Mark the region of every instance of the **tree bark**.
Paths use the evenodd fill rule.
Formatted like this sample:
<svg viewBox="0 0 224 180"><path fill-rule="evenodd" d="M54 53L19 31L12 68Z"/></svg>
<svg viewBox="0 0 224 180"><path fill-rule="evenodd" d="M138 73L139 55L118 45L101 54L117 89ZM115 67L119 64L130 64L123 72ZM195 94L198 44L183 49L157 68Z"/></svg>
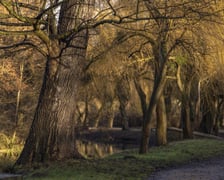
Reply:
<svg viewBox="0 0 224 180"><path fill-rule="evenodd" d="M113 128L114 120L114 103L113 105L114 102L113 101L109 103L106 105L107 109L106 107L107 115L107 119L108 117L107 122L107 127L109 128Z"/></svg>
<svg viewBox="0 0 224 180"><path fill-rule="evenodd" d="M153 112L155 112L158 101L159 100L164 88L165 82L165 77L164 77L159 81L154 83L158 84L159 85L154 85L154 87L150 101L150 103L145 116L143 120L143 124L142 135L140 147L139 153L141 153L142 154L147 152L148 150L150 136L151 128L151 123L153 116Z"/></svg>
<svg viewBox="0 0 224 180"><path fill-rule="evenodd" d="M127 77L123 76L125 77L123 77L117 82L116 87L116 93L119 100L120 106L119 108L122 120L122 130L128 130L129 128L128 117L126 112L126 108L128 104L128 102L130 98L130 90L129 83Z"/></svg>
<svg viewBox="0 0 224 180"><path fill-rule="evenodd" d="M80 78L83 76L82 71L87 47L88 37L88 30L84 30L75 34L70 39L61 41L53 40L48 44L49 51L44 78L38 104L30 131L23 150L19 158L16 163L17 165L22 164L26 164L36 162L44 162L48 160L61 160L80 156L75 145L74 119L76 103L75 99L77 90L80 83ZM60 20L61 24L59 24L58 31L61 32L65 32L74 27L75 18L68 18L71 17L76 17L77 13L76 8L78 8L73 0L68 0L63 3L61 9Z"/></svg>
<svg viewBox="0 0 224 180"><path fill-rule="evenodd" d="M202 105L202 120L200 126L200 130L205 133L212 134L212 133L216 133L215 130L216 130L218 134L218 123L219 109L219 105L217 97L210 97L209 99L205 100L203 104ZM211 94L210 96L212 96Z"/></svg>
<svg viewBox="0 0 224 180"><path fill-rule="evenodd" d="M102 116L103 106L103 104L98 110L96 117L94 119L93 127L98 128L101 116Z"/></svg>
<svg viewBox="0 0 224 180"><path fill-rule="evenodd" d="M134 84L137 92L140 99L142 112L143 116L143 119L145 119L147 108L146 95L142 88L140 84L139 79L135 78L134 80Z"/></svg>
<svg viewBox="0 0 224 180"><path fill-rule="evenodd" d="M171 84L168 84L165 89L164 92L165 107L166 109L166 117L168 123L168 121L172 121L174 120L170 119L174 117L171 117L172 105L172 97L173 89Z"/></svg>
<svg viewBox="0 0 224 180"><path fill-rule="evenodd" d="M193 138L192 124L191 121L191 109L189 97L185 94L183 94L181 105L181 119L183 131L183 138L185 139L189 139Z"/></svg>
<svg viewBox="0 0 224 180"><path fill-rule="evenodd" d="M183 85L181 78L181 69L180 65L177 64L177 71L176 75L177 79L177 84L179 89L181 93L181 115L180 119L182 124L183 134L183 138L186 139L193 138L193 133L191 119L191 113L192 111L190 95L191 93L191 86L193 78L192 77L194 76L188 77L190 75L185 75L185 82Z"/></svg>
<svg viewBox="0 0 224 180"><path fill-rule="evenodd" d="M167 143L167 122L166 109L164 96L162 95L159 100L157 104L156 111L157 117L157 121L156 134L157 144L158 146L162 145L166 145Z"/></svg>
<svg viewBox="0 0 224 180"><path fill-rule="evenodd" d="M166 82L166 76L167 68L166 61L167 63L166 50L166 45L163 43L165 42L160 42L160 43L153 46L153 51L155 59L155 72L154 77L155 77L153 89L151 97L149 103L149 105L147 109L146 114L143 120L142 136L140 146L139 153L146 153L148 150L150 135L151 127L151 123L153 116L153 112L155 112L156 108L156 106L160 98L163 93Z"/></svg>
<svg viewBox="0 0 224 180"><path fill-rule="evenodd" d="M194 125L195 129L196 129L198 130L200 126L201 114L201 82L199 79L197 86L197 99L195 105L195 121Z"/></svg>

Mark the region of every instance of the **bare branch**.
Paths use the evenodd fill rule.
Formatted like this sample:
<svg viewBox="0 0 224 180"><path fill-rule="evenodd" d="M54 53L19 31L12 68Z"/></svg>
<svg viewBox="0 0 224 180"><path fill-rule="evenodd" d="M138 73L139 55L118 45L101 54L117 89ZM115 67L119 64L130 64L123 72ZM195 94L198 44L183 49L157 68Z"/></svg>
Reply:
<svg viewBox="0 0 224 180"><path fill-rule="evenodd" d="M38 46L31 42L27 41L26 42L26 37L23 41L10 45L6 46L8 45L4 46L0 46L0 49L5 50L16 48L23 46L23 47L26 46L32 47L42 54L42 55L46 57L47 55L45 51L44 51Z"/></svg>

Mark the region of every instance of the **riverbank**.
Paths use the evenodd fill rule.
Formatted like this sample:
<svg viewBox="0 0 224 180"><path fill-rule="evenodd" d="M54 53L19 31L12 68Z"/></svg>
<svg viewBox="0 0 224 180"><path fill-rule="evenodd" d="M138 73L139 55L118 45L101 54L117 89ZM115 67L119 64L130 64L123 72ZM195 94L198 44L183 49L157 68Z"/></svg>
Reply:
<svg viewBox="0 0 224 180"><path fill-rule="evenodd" d="M78 136L79 139L85 142L90 141L94 144L93 148L87 147L84 151L86 152L92 148L98 156L85 156L88 158L84 160L71 160L67 161L42 164L36 164L31 167L25 167L17 168L12 172L18 173L23 175L25 179L63 179L88 179L145 179L155 172L159 170L191 163L193 161L199 161L219 156L220 157L224 157L224 142L222 138L203 134L195 132L195 140L187 140L183 141L181 135L181 130L172 128L168 130L168 141L170 142L167 146L157 147L155 145L153 139L149 140L151 145L150 152L144 155L138 155L138 149L141 136L141 129L135 128L126 131L122 131L118 128L108 129L103 129L91 129L81 132ZM15 158L1 163L5 170L11 171L10 164L14 164ZM99 143L106 144L109 151L107 155L103 154L99 145L94 143ZM129 144L124 149L122 145L122 150L116 151L114 147L121 143ZM152 138L155 138L155 130L152 130ZM134 145L131 149L129 146Z"/></svg>
<svg viewBox="0 0 224 180"><path fill-rule="evenodd" d="M197 139L195 140L189 140L170 143L169 145L161 147L155 147L151 148L149 153L143 155L139 155L137 150L129 150L119 153L100 159L76 160L72 160L64 162L59 162L52 164L39 165L35 165L35 167L27 169L17 169L17 172L25 172L24 177L26 179L40 179L44 180L51 179L57 180L70 179L89 180L88 179L94 180L107 179L109 180L120 179L134 180L139 179L146 179L156 171L172 167L178 167L184 164L188 164L194 162L201 161L215 157L224 157L224 141L220 140L208 139Z"/></svg>

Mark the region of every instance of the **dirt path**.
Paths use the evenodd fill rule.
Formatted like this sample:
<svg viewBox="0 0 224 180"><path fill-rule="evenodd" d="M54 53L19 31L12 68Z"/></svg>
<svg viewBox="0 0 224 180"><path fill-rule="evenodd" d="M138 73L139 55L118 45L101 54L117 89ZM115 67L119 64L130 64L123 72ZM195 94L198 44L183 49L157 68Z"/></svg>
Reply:
<svg viewBox="0 0 224 180"><path fill-rule="evenodd" d="M21 180L24 178L20 175L10 174L0 174L0 180Z"/></svg>
<svg viewBox="0 0 224 180"><path fill-rule="evenodd" d="M221 158L215 158L208 160L200 162L196 162L186 165L179 167L163 170L157 172L148 178L148 180L224 180L224 157L219 157Z"/></svg>

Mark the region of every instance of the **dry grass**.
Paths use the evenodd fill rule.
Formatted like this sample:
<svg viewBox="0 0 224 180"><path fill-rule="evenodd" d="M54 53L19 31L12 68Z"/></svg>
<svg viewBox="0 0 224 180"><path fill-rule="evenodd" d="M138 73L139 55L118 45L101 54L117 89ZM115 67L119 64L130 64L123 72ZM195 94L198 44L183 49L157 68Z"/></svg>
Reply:
<svg viewBox="0 0 224 180"><path fill-rule="evenodd" d="M12 136L7 135L3 133L0 133L0 171L4 171L3 170L8 168L13 165L13 164L18 157L21 152L21 151L23 147L24 141L17 137L16 132L14 132Z"/></svg>

